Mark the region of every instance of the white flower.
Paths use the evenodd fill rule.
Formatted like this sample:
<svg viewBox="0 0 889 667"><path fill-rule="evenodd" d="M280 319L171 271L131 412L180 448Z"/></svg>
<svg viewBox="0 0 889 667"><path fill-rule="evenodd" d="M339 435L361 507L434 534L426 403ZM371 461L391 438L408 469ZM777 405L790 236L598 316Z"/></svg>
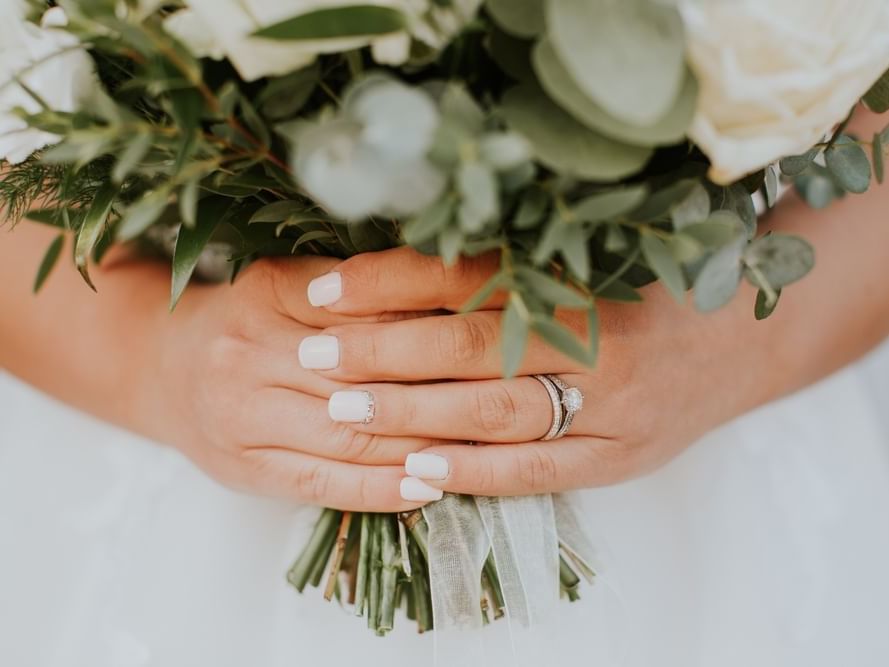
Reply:
<svg viewBox="0 0 889 667"><path fill-rule="evenodd" d="M720 183L731 182L784 156L803 153L819 141L837 125L889 66L889 3L883 0L680 0L679 5L687 28L689 61L701 85L699 107L690 135L714 164L709 177Z"/></svg>
<svg viewBox="0 0 889 667"><path fill-rule="evenodd" d="M21 0L0 0L0 11L5 23L3 38L0 42L0 160L6 160L14 164L25 160L36 151L61 139L56 135L27 127L26 123L12 112L18 107L32 113L40 112L41 107L37 100L15 81L19 80L53 110L63 112L74 112L92 95L97 85L92 61L84 50L76 48L78 41L74 36L58 28L66 24L65 16L60 8L53 8L45 13L41 27L25 20L27 8Z"/></svg>
<svg viewBox="0 0 889 667"><path fill-rule="evenodd" d="M187 45L198 57L227 57L245 80L286 74L310 64L319 54L341 52L371 45L375 61L382 64L397 65L404 63L410 55L411 39L415 38L434 48L442 48L476 12L482 0L456 0L452 9L433 7L433 0L372 0L362 3L397 9L404 13L408 24L407 31L381 35L372 35L335 39L292 41L280 41L251 37L257 30L311 11L357 4L352 0L185 0L186 9L172 15L165 23L166 29Z"/></svg>
<svg viewBox="0 0 889 667"><path fill-rule="evenodd" d="M295 170L300 184L331 213L348 220L359 220L370 215L406 215L420 211L439 197L445 185L445 176L426 157L440 122L439 112L427 94L381 75L371 75L360 82L345 95L342 115L303 130L296 139Z"/></svg>

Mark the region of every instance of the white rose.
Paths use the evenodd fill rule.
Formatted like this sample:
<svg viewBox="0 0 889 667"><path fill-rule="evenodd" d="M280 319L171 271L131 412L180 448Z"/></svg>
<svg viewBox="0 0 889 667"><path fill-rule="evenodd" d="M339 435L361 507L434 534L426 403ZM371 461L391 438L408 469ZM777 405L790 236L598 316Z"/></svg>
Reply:
<svg viewBox="0 0 889 667"><path fill-rule="evenodd" d="M54 111L74 112L92 95L97 85L92 61L84 50L70 48L78 44L78 40L70 34L57 28L65 25L66 19L61 9L55 8L45 14L42 27L25 20L27 8L21 0L0 0L0 12L5 22L4 35L0 43L0 159L14 164L22 162L39 149L58 142L61 138L56 135L29 128L26 123L12 112L19 107L31 113L39 112L42 106L14 80L18 78Z"/></svg>
<svg viewBox="0 0 889 667"><path fill-rule="evenodd" d="M408 18L407 31L392 34L359 36L347 38L304 41L280 41L251 37L257 30L299 15L316 10L357 4L352 0L186 0L187 9L173 14L165 23L166 29L187 45L200 57L228 58L244 79L250 81L266 76L283 75L309 65L319 54L340 52L371 45L375 60L381 64L399 65L408 59L412 37L439 48L475 14L481 0L459 0L454 10L432 8L429 0L373 0L363 3L398 9Z"/></svg>
<svg viewBox="0 0 889 667"><path fill-rule="evenodd" d="M884 0L680 0L679 5L687 28L689 61L701 85L699 107L690 135L714 164L709 177L720 184L734 181L785 156L803 153L824 138L847 114L889 66L889 4Z"/></svg>

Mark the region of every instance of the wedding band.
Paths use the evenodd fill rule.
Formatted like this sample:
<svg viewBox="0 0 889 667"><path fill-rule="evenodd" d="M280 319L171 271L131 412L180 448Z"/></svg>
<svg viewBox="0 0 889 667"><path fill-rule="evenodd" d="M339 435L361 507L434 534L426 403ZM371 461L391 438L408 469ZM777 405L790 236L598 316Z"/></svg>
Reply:
<svg viewBox="0 0 889 667"><path fill-rule="evenodd" d="M556 387L559 393L559 400L560 410L564 410L561 421L561 427L553 438L554 440L565 436L569 430L573 422L575 415L583 409L584 396L580 389L576 387L571 387L557 376L551 375L546 375L547 379Z"/></svg>
<svg viewBox="0 0 889 667"><path fill-rule="evenodd" d="M550 376L542 375L533 375L532 377L540 382L546 390L551 402L552 412L552 422L550 428L544 437L541 438L542 441L549 441L557 438L559 433L563 427L563 408L561 403L562 397L557 386L552 380Z"/></svg>

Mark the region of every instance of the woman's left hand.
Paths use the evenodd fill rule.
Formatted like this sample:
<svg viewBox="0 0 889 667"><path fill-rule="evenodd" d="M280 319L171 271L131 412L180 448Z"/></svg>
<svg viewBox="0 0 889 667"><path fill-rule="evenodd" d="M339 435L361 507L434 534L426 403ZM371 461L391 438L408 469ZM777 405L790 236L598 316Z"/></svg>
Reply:
<svg viewBox="0 0 889 667"><path fill-rule="evenodd" d="M753 321L749 294L742 305L707 317L678 305L657 285L645 289L645 304L622 305L600 302L600 353L594 370L563 356L538 339L531 340L518 378L503 380L500 341L500 298L496 297L482 310L464 315L442 315L384 323L335 326L306 341L300 349L301 364L333 380L356 385L331 397L330 417L366 433L434 438L480 444L435 446L407 458L406 471L414 479L404 483L401 492L415 500L434 500L442 491L491 496L536 494L614 483L648 471L672 457L710 429L763 401L761 346L750 340L740 346L738 336L727 336L740 319ZM309 296L313 303L338 313L361 314L365 303L383 310L458 310L497 268L496 256L466 261L449 270L436 260L404 248L350 259L313 283ZM564 439L541 441L554 421L550 395L533 374L554 374L583 393L585 403ZM583 337L586 313L559 312L559 320ZM376 406L372 422L364 423L370 399Z"/></svg>

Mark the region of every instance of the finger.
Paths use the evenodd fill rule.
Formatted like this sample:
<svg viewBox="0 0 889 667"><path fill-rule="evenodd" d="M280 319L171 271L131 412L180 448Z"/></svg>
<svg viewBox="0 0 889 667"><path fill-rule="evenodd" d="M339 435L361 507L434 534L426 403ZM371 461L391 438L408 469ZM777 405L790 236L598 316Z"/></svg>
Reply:
<svg viewBox="0 0 889 667"><path fill-rule="evenodd" d="M580 437L567 437L556 441L506 445L434 447L409 457L405 466L406 473L432 488L454 493L488 496L510 496L560 492L574 489L613 484L630 478L642 470L638 460L638 452L617 440Z"/></svg>
<svg viewBox="0 0 889 667"><path fill-rule="evenodd" d="M497 311L484 311L468 314L431 317L391 323L361 324L329 328L321 335L307 338L299 347L300 365L309 370L316 370L330 379L346 382L361 382L385 380L410 381L445 379L486 379L502 377L503 363L501 343L501 313ZM578 370L581 366L532 335L519 374L564 373ZM570 325L585 336L586 322L578 318Z"/></svg>
<svg viewBox="0 0 889 667"><path fill-rule="evenodd" d="M254 449L281 448L332 460L378 466L401 465L408 455L434 445L441 444L440 440L421 437L399 437L358 431L345 424L333 422L328 417L327 401L285 389L269 388L255 393L246 407L247 411L234 437Z"/></svg>
<svg viewBox="0 0 889 667"><path fill-rule="evenodd" d="M508 443L523 442L544 438L554 422L554 407L549 393L541 382L533 378L519 378L512 380L494 380L471 382L457 382L407 386L378 384L352 388L334 393L328 404L329 416L336 422L352 425L353 429L365 435L373 434L424 437L454 441L479 441L489 443ZM374 418L366 423L372 400Z"/></svg>
<svg viewBox="0 0 889 667"><path fill-rule="evenodd" d="M401 512L417 509L430 501L405 501L399 491L404 472L402 466L367 466L333 461L283 449L250 449L241 455L246 468L241 485L254 491L258 489L264 494L344 511Z"/></svg>
<svg viewBox="0 0 889 667"><path fill-rule="evenodd" d="M461 258L452 266L448 266L438 257L424 255L410 248L403 247L376 253L364 253L348 259L315 278L308 286L308 299L313 305L333 313L362 316L384 311L396 312L444 309L454 311L461 309L499 268L498 253L490 253L474 258ZM494 306L503 302L502 295L493 295L488 305Z"/></svg>
<svg viewBox="0 0 889 667"><path fill-rule="evenodd" d="M254 298L257 292L270 299L279 313L311 327L324 328L345 323L391 321L403 319L416 315L401 308L399 313L387 313L385 308L370 300L360 316L313 307L308 301L309 283L314 277L329 272L343 261L338 259L312 256L265 258L248 267L236 281L236 285L243 285L248 292L248 298Z"/></svg>

